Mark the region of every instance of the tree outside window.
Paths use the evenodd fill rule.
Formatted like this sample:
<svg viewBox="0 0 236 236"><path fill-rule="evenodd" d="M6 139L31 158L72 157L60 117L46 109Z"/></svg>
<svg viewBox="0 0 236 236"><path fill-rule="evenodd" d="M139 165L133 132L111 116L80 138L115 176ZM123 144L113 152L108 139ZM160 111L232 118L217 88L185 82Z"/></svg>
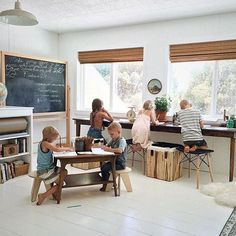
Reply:
<svg viewBox="0 0 236 236"><path fill-rule="evenodd" d="M235 93L236 89L236 60L223 60L221 61L203 61L191 62L175 63L171 64L170 83L170 94L172 98L172 110L175 111L179 110L179 102L183 99L187 99L192 102L194 107L200 110L203 115L209 115L213 116L222 115L225 108L228 115L236 114L236 97Z"/></svg>
<svg viewBox="0 0 236 236"><path fill-rule="evenodd" d="M82 75L83 85L83 92L81 100L83 100L82 109L91 109L91 103L94 98L99 98L103 100L105 107L111 111L116 112L120 112L122 113L127 112L129 106L134 106L138 108L142 105L142 88L143 66L143 62L123 62L121 63L108 63L86 64L82 65L83 77Z"/></svg>

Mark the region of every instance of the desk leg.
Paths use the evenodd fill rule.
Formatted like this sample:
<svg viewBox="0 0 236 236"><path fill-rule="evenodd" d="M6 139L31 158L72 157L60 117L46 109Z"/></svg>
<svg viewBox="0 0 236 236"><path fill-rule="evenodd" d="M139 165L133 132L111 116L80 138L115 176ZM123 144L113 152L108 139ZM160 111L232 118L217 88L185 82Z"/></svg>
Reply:
<svg viewBox="0 0 236 236"><path fill-rule="evenodd" d="M76 121L75 120L76 128L76 136L79 137L80 135L80 131L81 125Z"/></svg>
<svg viewBox="0 0 236 236"><path fill-rule="evenodd" d="M234 173L234 160L235 156L234 158L235 154L235 138L231 138L230 147L230 165L229 169L230 167L229 176L229 180L230 182L233 181Z"/></svg>
<svg viewBox="0 0 236 236"><path fill-rule="evenodd" d="M115 158L114 158L111 163L112 163L112 171L113 183L115 196L117 196L117 192L116 177L115 171L116 169L115 162Z"/></svg>
<svg viewBox="0 0 236 236"><path fill-rule="evenodd" d="M57 204L60 204L61 196L62 188L65 177L67 174L67 170L65 168L66 163L65 165L65 163L61 163L61 168L59 181L58 185L58 189L56 195Z"/></svg>

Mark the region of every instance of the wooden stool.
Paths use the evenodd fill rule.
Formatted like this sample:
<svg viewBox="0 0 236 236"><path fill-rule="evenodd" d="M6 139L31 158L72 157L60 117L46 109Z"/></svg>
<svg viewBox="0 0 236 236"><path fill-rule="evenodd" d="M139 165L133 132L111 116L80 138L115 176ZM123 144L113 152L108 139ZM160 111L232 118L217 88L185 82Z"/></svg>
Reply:
<svg viewBox="0 0 236 236"><path fill-rule="evenodd" d="M215 151L214 150L206 149L198 149L193 152L190 152L186 153L183 148L177 148L183 155L182 159L178 164L178 168L180 165L180 164L187 161L188 163L188 175L190 179L190 171L191 171L190 167L191 163L193 164L196 169L197 173L197 189L199 189L200 170L200 166L203 164L205 164L208 168L209 173L211 181L212 183L213 181L212 165L211 160L211 156L210 154Z"/></svg>
<svg viewBox="0 0 236 236"><path fill-rule="evenodd" d="M129 172L133 171L132 170L131 168L127 167L125 169L121 170L116 170L116 178L118 178L118 184L117 188L118 192L118 196L120 196L120 184L121 180L120 180L121 178L123 182L127 191L128 192L132 192L132 188L129 176ZM106 191L111 191L112 186L111 182L110 184L107 184ZM112 179L112 175L110 175L110 179Z"/></svg>
<svg viewBox="0 0 236 236"><path fill-rule="evenodd" d="M29 173L28 176L34 179L33 182L32 188L31 191L31 202L35 202L36 201L40 186L40 185L43 180L39 177L37 175L37 171L33 171ZM51 188L51 184L46 184L44 183L46 190L49 190ZM51 196L48 198L53 199L53 197Z"/></svg>

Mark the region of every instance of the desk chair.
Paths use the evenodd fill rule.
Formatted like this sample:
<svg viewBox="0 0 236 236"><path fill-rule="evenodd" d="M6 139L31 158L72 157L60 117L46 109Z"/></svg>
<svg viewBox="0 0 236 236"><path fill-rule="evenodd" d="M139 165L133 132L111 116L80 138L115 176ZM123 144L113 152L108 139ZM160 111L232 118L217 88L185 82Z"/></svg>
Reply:
<svg viewBox="0 0 236 236"><path fill-rule="evenodd" d="M147 150L147 149L142 148L142 149L138 151L137 150L136 151L134 147L133 140L131 139L126 139L127 147L127 154L132 153L132 168L134 164L134 160L135 154L136 152L142 159L142 164L143 174L145 175L146 166L145 164L146 162L145 157Z"/></svg>
<svg viewBox="0 0 236 236"><path fill-rule="evenodd" d="M182 158L178 164L176 165L178 165L176 170L178 170L179 167L180 169L180 164L186 162L188 162L188 175L190 179L190 175L191 167L190 169L191 164L191 162L196 169L197 173L197 189L199 189L200 170L200 166L203 164L205 164L208 168L208 169L210 176L211 182L213 182L212 166L211 159L211 153L215 151L208 149L198 149L193 152L187 152L189 153L184 152L184 148L178 148L177 146L177 150L179 150L182 154Z"/></svg>

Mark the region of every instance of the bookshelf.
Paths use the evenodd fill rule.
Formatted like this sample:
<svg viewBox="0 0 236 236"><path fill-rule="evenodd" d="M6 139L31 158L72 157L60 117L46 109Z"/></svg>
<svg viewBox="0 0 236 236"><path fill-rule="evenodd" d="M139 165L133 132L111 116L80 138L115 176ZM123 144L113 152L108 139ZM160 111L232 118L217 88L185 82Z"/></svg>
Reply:
<svg viewBox="0 0 236 236"><path fill-rule="evenodd" d="M33 130L32 126L33 116L33 107L16 107L6 106L4 107L0 107L0 183L4 183L8 180L23 174L27 174L31 169L32 151L32 140ZM8 132L7 130L11 130Z"/></svg>

